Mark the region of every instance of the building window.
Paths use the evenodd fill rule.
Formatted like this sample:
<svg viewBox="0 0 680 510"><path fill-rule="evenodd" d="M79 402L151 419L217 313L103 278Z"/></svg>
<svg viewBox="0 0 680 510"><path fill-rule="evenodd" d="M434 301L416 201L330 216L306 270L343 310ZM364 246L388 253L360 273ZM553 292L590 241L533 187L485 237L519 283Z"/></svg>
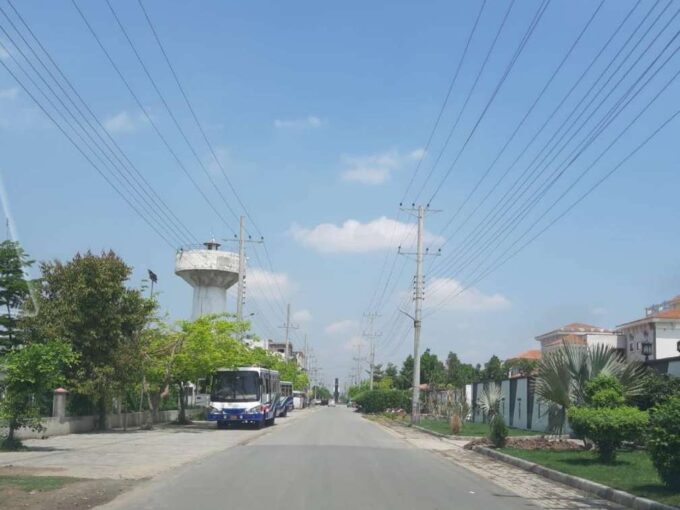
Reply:
<svg viewBox="0 0 680 510"><path fill-rule="evenodd" d="M629 350L631 353L634 349L634 347L633 343L630 343L629 346Z"/></svg>
<svg viewBox="0 0 680 510"><path fill-rule="evenodd" d="M640 351L641 350L641 346L640 342L637 342L636 346L636 350Z"/></svg>

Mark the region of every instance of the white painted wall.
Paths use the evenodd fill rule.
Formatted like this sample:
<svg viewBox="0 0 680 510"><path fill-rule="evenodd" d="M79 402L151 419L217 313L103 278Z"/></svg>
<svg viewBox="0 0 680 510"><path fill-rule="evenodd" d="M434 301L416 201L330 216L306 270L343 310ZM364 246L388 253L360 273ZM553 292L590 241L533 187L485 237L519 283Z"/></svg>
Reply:
<svg viewBox="0 0 680 510"><path fill-rule="evenodd" d="M677 343L680 339L680 323L675 322L660 322L656 324L656 355L655 359L661 359L679 356L677 349Z"/></svg>
<svg viewBox="0 0 680 510"><path fill-rule="evenodd" d="M626 356L629 361L645 361L641 351L641 345L645 340L644 331L648 332L649 341L655 340L652 354L649 359L661 359L678 356L677 343L680 338L680 321L659 321L652 326L649 324L634 325L621 329L622 336L625 342Z"/></svg>
<svg viewBox="0 0 680 510"><path fill-rule="evenodd" d="M619 335L615 334L586 334L586 341L588 346L592 346L602 344L615 349L618 348L625 348L625 341L623 338L619 339Z"/></svg>

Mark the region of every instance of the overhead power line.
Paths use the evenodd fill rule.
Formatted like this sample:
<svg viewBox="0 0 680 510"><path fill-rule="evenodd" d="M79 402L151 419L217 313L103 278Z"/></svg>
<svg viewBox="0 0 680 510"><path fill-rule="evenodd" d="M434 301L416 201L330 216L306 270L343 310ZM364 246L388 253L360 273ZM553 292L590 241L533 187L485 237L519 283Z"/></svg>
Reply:
<svg viewBox="0 0 680 510"><path fill-rule="evenodd" d="M212 201L198 184L163 134L151 115L150 116L143 104L107 49L85 15L76 2L76 0L72 0L72 3L94 39L99 47L105 55L107 60L121 80L143 114L174 160L202 197L205 202L213 211L222 222L232 232L236 231L229 223Z"/></svg>
<svg viewBox="0 0 680 510"><path fill-rule="evenodd" d="M639 86L640 82L659 59L670 45L680 34L679 30L668 42L659 54L638 78L595 126L587 136L589 144L609 125L619 113L625 109L677 53L680 49L680 44L675 49L646 81ZM576 185L601 159L639 119L660 96L676 79L680 73L680 69L666 83L624 128L599 155L578 177L570 186L566 188L541 216L530 225L505 251L501 256L505 254L531 232L534 228ZM520 211L523 216L513 218L514 222L511 230L504 230L508 233L497 243L497 247L518 226L520 221L526 216L527 207ZM654 136L661 129L657 130L623 160L626 161ZM544 190L539 190L540 194L534 196L534 202L527 205L533 205L545 194ZM577 155L568 161L569 167L586 147L582 147ZM566 169L565 168L547 184L552 185ZM482 258L473 273L477 272L484 262ZM672 118L661 126L665 127ZM636 91L632 94L634 87L638 87ZM616 165L617 169L624 163Z"/></svg>
<svg viewBox="0 0 680 510"><path fill-rule="evenodd" d="M635 35L649 15L650 11L626 40L613 58L603 70L557 129L511 187L506 192L491 210L457 247L449 256L448 260L454 260L473 245L482 240L494 225L517 204L519 199L529 190L531 185L548 167L538 174L535 174L548 157L566 137L569 132L588 110L639 45L666 9L664 9L624 57L619 64L586 105L581 108L591 93L605 76L607 72ZM602 107L621 81L632 71L639 60L652 45L648 45L647 49L641 54L633 65L622 75L617 84L611 87L608 94L602 98L579 128L575 129L568 142L555 154L555 158L563 150L576 134L580 133L592 116ZM583 79L583 73L555 110L550 114L549 119L553 118L555 114L576 86ZM542 132L546 124L544 124L511 165L514 166L524 154L537 135ZM534 165L556 138L556 142L551 150L547 152L537 166ZM656 39L668 25L657 34ZM580 114L571 119L581 109ZM593 60L586 70L592 67ZM533 166L535 170L530 171ZM565 129L571 120L570 125ZM448 262L450 268L451 262Z"/></svg>
<svg viewBox="0 0 680 510"><path fill-rule="evenodd" d="M88 138L115 168L130 187L133 196L139 196L147 208L171 235L179 240L179 244L195 241L193 235L179 219L175 213L159 195L153 187L111 136L75 87L10 0L8 3L30 36L69 89L65 88L33 46L1 6L0 11L38 63L56 85L72 107L66 106L48 82L45 77L33 64L14 39L2 28L7 37L41 80L69 114L72 119L77 122ZM83 120L89 129L84 126L78 120ZM88 115L84 113L79 104L83 106ZM72 98L71 91L78 101ZM114 158L115 162L110 158L109 154ZM77 113L73 113L73 107Z"/></svg>

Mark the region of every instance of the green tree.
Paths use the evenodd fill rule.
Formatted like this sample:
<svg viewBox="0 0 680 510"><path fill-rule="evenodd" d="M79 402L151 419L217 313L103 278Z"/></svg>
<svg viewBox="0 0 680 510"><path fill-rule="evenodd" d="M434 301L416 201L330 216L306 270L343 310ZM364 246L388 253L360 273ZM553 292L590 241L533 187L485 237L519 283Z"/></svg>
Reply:
<svg viewBox="0 0 680 510"><path fill-rule="evenodd" d="M219 368L231 368L252 364L254 353L236 338L243 327L239 322L228 320L222 317L214 315L205 315L193 321L180 321L180 329L178 333L178 344L174 354L170 374L170 379L178 388L180 399L180 407L178 422L182 424L188 423L186 411L185 384L210 375Z"/></svg>
<svg viewBox="0 0 680 510"><path fill-rule="evenodd" d="M437 355L432 353L428 347L421 356L421 367L420 380L421 384L426 383L431 386L436 387L445 383L445 378L446 374L444 364L439 360Z"/></svg>
<svg viewBox="0 0 680 510"><path fill-rule="evenodd" d="M385 369L384 373L386 377L390 377L395 382L398 376L398 370L397 366L390 362L391 363L388 363Z"/></svg>
<svg viewBox="0 0 680 510"><path fill-rule="evenodd" d="M159 416L162 400L169 395L175 357L180 347L180 337L178 333L164 323L159 321L154 327L147 328L141 333L142 343L141 365L143 374L142 378L143 389L146 396L150 413L146 425L147 429L159 421Z"/></svg>
<svg viewBox="0 0 680 510"><path fill-rule="evenodd" d="M499 382L507 378L507 373L504 371L502 362L496 355L492 355L488 362L484 364L483 377L484 380Z"/></svg>
<svg viewBox="0 0 680 510"><path fill-rule="evenodd" d="M516 358L507 360L503 364L503 370L506 375L512 370L524 376L528 376L532 375L536 371L538 364L538 360L532 359L520 359Z"/></svg>
<svg viewBox="0 0 680 510"><path fill-rule="evenodd" d="M397 389L408 389L412 387L413 379L414 362L412 355L408 355L404 361L399 373L397 380Z"/></svg>
<svg viewBox="0 0 680 510"><path fill-rule="evenodd" d="M17 334L18 320L18 312L29 295L29 285L25 278L24 270L31 266L33 261L29 260L19 243L9 240L5 240L0 245L0 308L1 312L0 317L0 353L11 349L19 345L20 341Z"/></svg>
<svg viewBox="0 0 680 510"><path fill-rule="evenodd" d="M98 256L88 252L83 255L77 254L71 261L64 263L58 261L42 263L36 314L25 318L25 332L30 341L41 342L57 339L65 340L78 355L78 361L70 375L76 391L91 398L97 405L100 429L105 426L105 416L113 393L119 389L115 384L122 374L131 372L126 365L130 358L130 349L139 344L139 335L154 313L156 303L144 298L139 290L125 287L132 270L114 252L110 251Z"/></svg>
<svg viewBox="0 0 680 510"><path fill-rule="evenodd" d="M323 400L328 400L332 399L332 394L329 389L322 385L315 385L312 389L312 395L316 398Z"/></svg>
<svg viewBox="0 0 680 510"><path fill-rule="evenodd" d="M450 351L445 362L446 378L446 383L451 385L455 388L460 388L467 384L472 383L475 377L475 368L470 364L466 364L462 363L456 354Z"/></svg>
<svg viewBox="0 0 680 510"><path fill-rule="evenodd" d="M552 433L561 433L567 418L567 412L570 407L586 404L586 390L588 381L600 375L612 376L621 384L623 398L628 401L644 391L645 369L641 364L627 362L624 356L614 349L601 344L586 348L565 343L557 350L545 355L539 362L535 382L535 395L548 405L548 427Z"/></svg>
<svg viewBox="0 0 680 510"><path fill-rule="evenodd" d="M39 403L45 393L49 392L64 384L66 377L66 372L75 362L77 357L73 352L69 344L61 341L50 341L43 344L31 344L8 353L3 357L0 366L0 372L4 373L1 386L4 397L0 401L0 416L8 421L9 429L6 444L9 448L19 446L14 436L17 429L24 427L40 430L41 426L40 408Z"/></svg>

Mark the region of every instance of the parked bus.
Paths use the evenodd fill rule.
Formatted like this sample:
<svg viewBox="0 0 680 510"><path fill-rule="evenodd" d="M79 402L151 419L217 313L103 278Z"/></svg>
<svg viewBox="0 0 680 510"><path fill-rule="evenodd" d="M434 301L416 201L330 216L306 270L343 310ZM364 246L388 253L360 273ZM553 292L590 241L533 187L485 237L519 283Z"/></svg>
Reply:
<svg viewBox="0 0 680 510"><path fill-rule="evenodd" d="M244 367L233 369L218 369L211 379L211 386L210 403L207 416L209 421L216 421L218 428L226 428L231 425L242 424L253 424L259 428L274 424L280 396L280 384L279 375L277 371L257 367Z"/></svg>
<svg viewBox="0 0 680 510"><path fill-rule="evenodd" d="M278 416L285 417L289 411L292 411L294 407L293 400L293 383L286 381L281 381L281 394L279 402Z"/></svg>

